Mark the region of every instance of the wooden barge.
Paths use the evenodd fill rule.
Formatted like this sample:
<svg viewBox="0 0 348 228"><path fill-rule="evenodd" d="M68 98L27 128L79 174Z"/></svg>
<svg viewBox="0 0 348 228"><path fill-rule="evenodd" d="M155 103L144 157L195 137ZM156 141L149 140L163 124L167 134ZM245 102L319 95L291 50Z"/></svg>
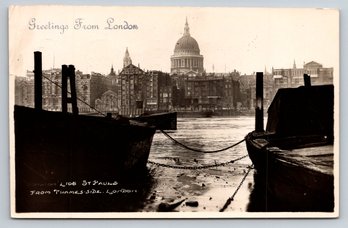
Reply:
<svg viewBox="0 0 348 228"><path fill-rule="evenodd" d="M247 150L256 170L255 178L255 187L260 188L264 198L262 204L255 210L270 211L289 211L334 212L334 151L333 147L334 137L333 123L334 91L333 85L311 86L307 84L298 88L289 88L279 89L268 110L268 118L266 130L263 130L263 121L262 92L257 93L257 99L261 99L256 108L256 117L255 130L246 136ZM262 77L261 73L256 77Z"/></svg>
<svg viewBox="0 0 348 228"><path fill-rule="evenodd" d="M65 212L91 210L97 210L99 203L107 204L110 199L106 197L92 198L87 193L93 192L80 184L84 180L103 182L118 182L122 180L129 181L144 174L147 168L146 166L156 128L145 123L125 118L117 119L109 117L85 116L79 115L76 103L76 93L74 85L74 67L63 65L62 74L62 99L62 112L55 112L42 110L41 96L41 53L35 52L35 108L24 107L15 105L14 110L15 158L15 192L16 212L44 212L61 211ZM75 191L81 191L82 195L77 196L73 195L56 196L53 189L59 189ZM61 187L60 183L78 183L77 190L71 189L76 186ZM67 98L67 80L70 76L71 97ZM67 103L72 103L72 113L67 112ZM35 192L48 194L35 195Z"/></svg>

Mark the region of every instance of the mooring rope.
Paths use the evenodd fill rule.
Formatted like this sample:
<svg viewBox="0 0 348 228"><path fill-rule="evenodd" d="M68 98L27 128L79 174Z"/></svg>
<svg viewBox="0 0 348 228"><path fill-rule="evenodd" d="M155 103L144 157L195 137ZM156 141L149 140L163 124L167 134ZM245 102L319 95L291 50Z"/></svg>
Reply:
<svg viewBox="0 0 348 228"><path fill-rule="evenodd" d="M216 167L223 166L234 163L235 162L242 159L246 158L249 155L245 155L238 158L222 163L218 163L206 165L200 166L181 166L165 164L156 162L149 160L148 159L148 163L154 165L167 168L180 169L186 169L193 170L204 169Z"/></svg>
<svg viewBox="0 0 348 228"><path fill-rule="evenodd" d="M252 166L254 165L252 165L248 167L248 170L243 177L239 185L231 197L227 199L227 200L224 205L219 211L220 212L222 212L227 209L227 208L234 199L235 196L241 187L249 173L250 173L251 169L255 168Z"/></svg>
<svg viewBox="0 0 348 228"><path fill-rule="evenodd" d="M182 143L175 139L166 132L164 130L160 130L164 135L180 146L186 149L190 150L194 152L207 153L216 153L224 151L232 148L238 145L244 141L245 141L245 138L244 138L236 143L227 147L221 149L213 150L208 151L202 150L195 148L190 147Z"/></svg>

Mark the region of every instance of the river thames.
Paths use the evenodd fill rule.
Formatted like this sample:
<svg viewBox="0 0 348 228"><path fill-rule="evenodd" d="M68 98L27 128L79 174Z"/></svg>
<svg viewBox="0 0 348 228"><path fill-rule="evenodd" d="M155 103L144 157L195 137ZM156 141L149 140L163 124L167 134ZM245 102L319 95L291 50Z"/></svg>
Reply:
<svg viewBox="0 0 348 228"><path fill-rule="evenodd" d="M193 151L182 147L159 131L154 136L150 154L148 167L153 178L153 184L149 196L145 201L145 206L139 211L160 211L164 209L160 206L169 205L183 200L182 204L169 211L192 212L206 212L230 211L243 212L247 211L250 203L250 197L253 187L253 169L251 169L252 163L247 154L245 141L227 150L215 153L205 153ZM178 118L176 131L167 131L170 136L179 142L189 147L204 151L212 151L222 149L230 146L244 139L247 133L253 130L254 126L254 118L242 116L240 117L226 117L222 118L218 117L204 118ZM230 204L226 205L226 201L231 197L233 199Z"/></svg>

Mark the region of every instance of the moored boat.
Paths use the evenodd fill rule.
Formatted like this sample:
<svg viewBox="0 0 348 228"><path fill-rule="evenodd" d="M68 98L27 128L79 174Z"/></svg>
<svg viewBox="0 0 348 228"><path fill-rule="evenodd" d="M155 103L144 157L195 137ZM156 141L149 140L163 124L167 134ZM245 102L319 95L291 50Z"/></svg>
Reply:
<svg viewBox="0 0 348 228"><path fill-rule="evenodd" d="M145 169L155 129L143 123L125 119L120 120L104 117L85 116L46 111L43 110L39 111L27 107L15 106L14 112L15 134L16 170L31 178L46 179L54 179L72 176L85 176L112 175L122 171L128 172L132 172Z"/></svg>
<svg viewBox="0 0 348 228"><path fill-rule="evenodd" d="M266 197L263 202L266 206L261 210L272 211L319 211L332 212L334 208L334 153L333 144L334 138L333 123L334 89L333 85L307 86L296 88L289 88L279 89L268 110L267 130L263 131L263 126L258 128L256 122L256 130L248 134L245 139L249 156L253 163L257 173L255 182L262 186ZM263 112L262 108L258 110Z"/></svg>
<svg viewBox="0 0 348 228"><path fill-rule="evenodd" d="M88 210L97 204L97 199L91 201L88 195L97 193L99 189L88 189L82 182L87 180L102 183L112 183L116 186L120 180L130 181L135 176L139 177L145 172L153 137L156 130L154 126L126 118L115 119L110 116L103 117L79 115L74 94L74 79L70 78L71 97L67 99L67 90L62 87L62 112L43 111L41 107L41 90L35 86L35 101L39 101L33 108L14 105L14 109L15 169L16 212L84 211L84 207ZM72 104L73 114L66 111L67 100ZM40 77L40 65L35 71L35 77ZM69 65L70 73L74 75L74 67ZM66 75L67 69L63 67L63 80ZM59 196L60 192L67 192L65 197ZM105 205L109 198L102 198ZM41 53L38 60L41 66ZM67 185L58 183L71 183ZM66 81L61 83L66 86ZM76 198L78 194L80 198Z"/></svg>
<svg viewBox="0 0 348 228"><path fill-rule="evenodd" d="M159 113L145 113L139 116L131 118L131 119L139 121L144 122L150 125L155 126L156 129L161 130L177 130L177 112L161 112Z"/></svg>

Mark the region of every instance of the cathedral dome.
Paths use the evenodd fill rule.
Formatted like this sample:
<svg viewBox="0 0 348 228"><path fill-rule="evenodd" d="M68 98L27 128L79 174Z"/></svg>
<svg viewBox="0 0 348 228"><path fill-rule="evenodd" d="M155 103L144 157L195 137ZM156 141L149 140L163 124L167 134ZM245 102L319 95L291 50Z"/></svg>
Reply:
<svg viewBox="0 0 348 228"><path fill-rule="evenodd" d="M174 53L177 54L192 54L199 55L200 53L199 45L195 39L189 35L184 35L184 36L180 38L177 42L175 46Z"/></svg>
<svg viewBox="0 0 348 228"><path fill-rule="evenodd" d="M175 43L174 53L171 57L171 74L186 74L189 72L195 72L196 74L200 74L204 72L203 65L203 57L200 53L200 51L198 43L190 34L188 23L186 18L186 21L183 36Z"/></svg>
<svg viewBox="0 0 348 228"><path fill-rule="evenodd" d="M200 51L198 43L194 38L190 36L189 28L187 20L186 21L186 22L184 30L184 34L176 43L174 51L174 54L188 54L199 55L200 53Z"/></svg>

